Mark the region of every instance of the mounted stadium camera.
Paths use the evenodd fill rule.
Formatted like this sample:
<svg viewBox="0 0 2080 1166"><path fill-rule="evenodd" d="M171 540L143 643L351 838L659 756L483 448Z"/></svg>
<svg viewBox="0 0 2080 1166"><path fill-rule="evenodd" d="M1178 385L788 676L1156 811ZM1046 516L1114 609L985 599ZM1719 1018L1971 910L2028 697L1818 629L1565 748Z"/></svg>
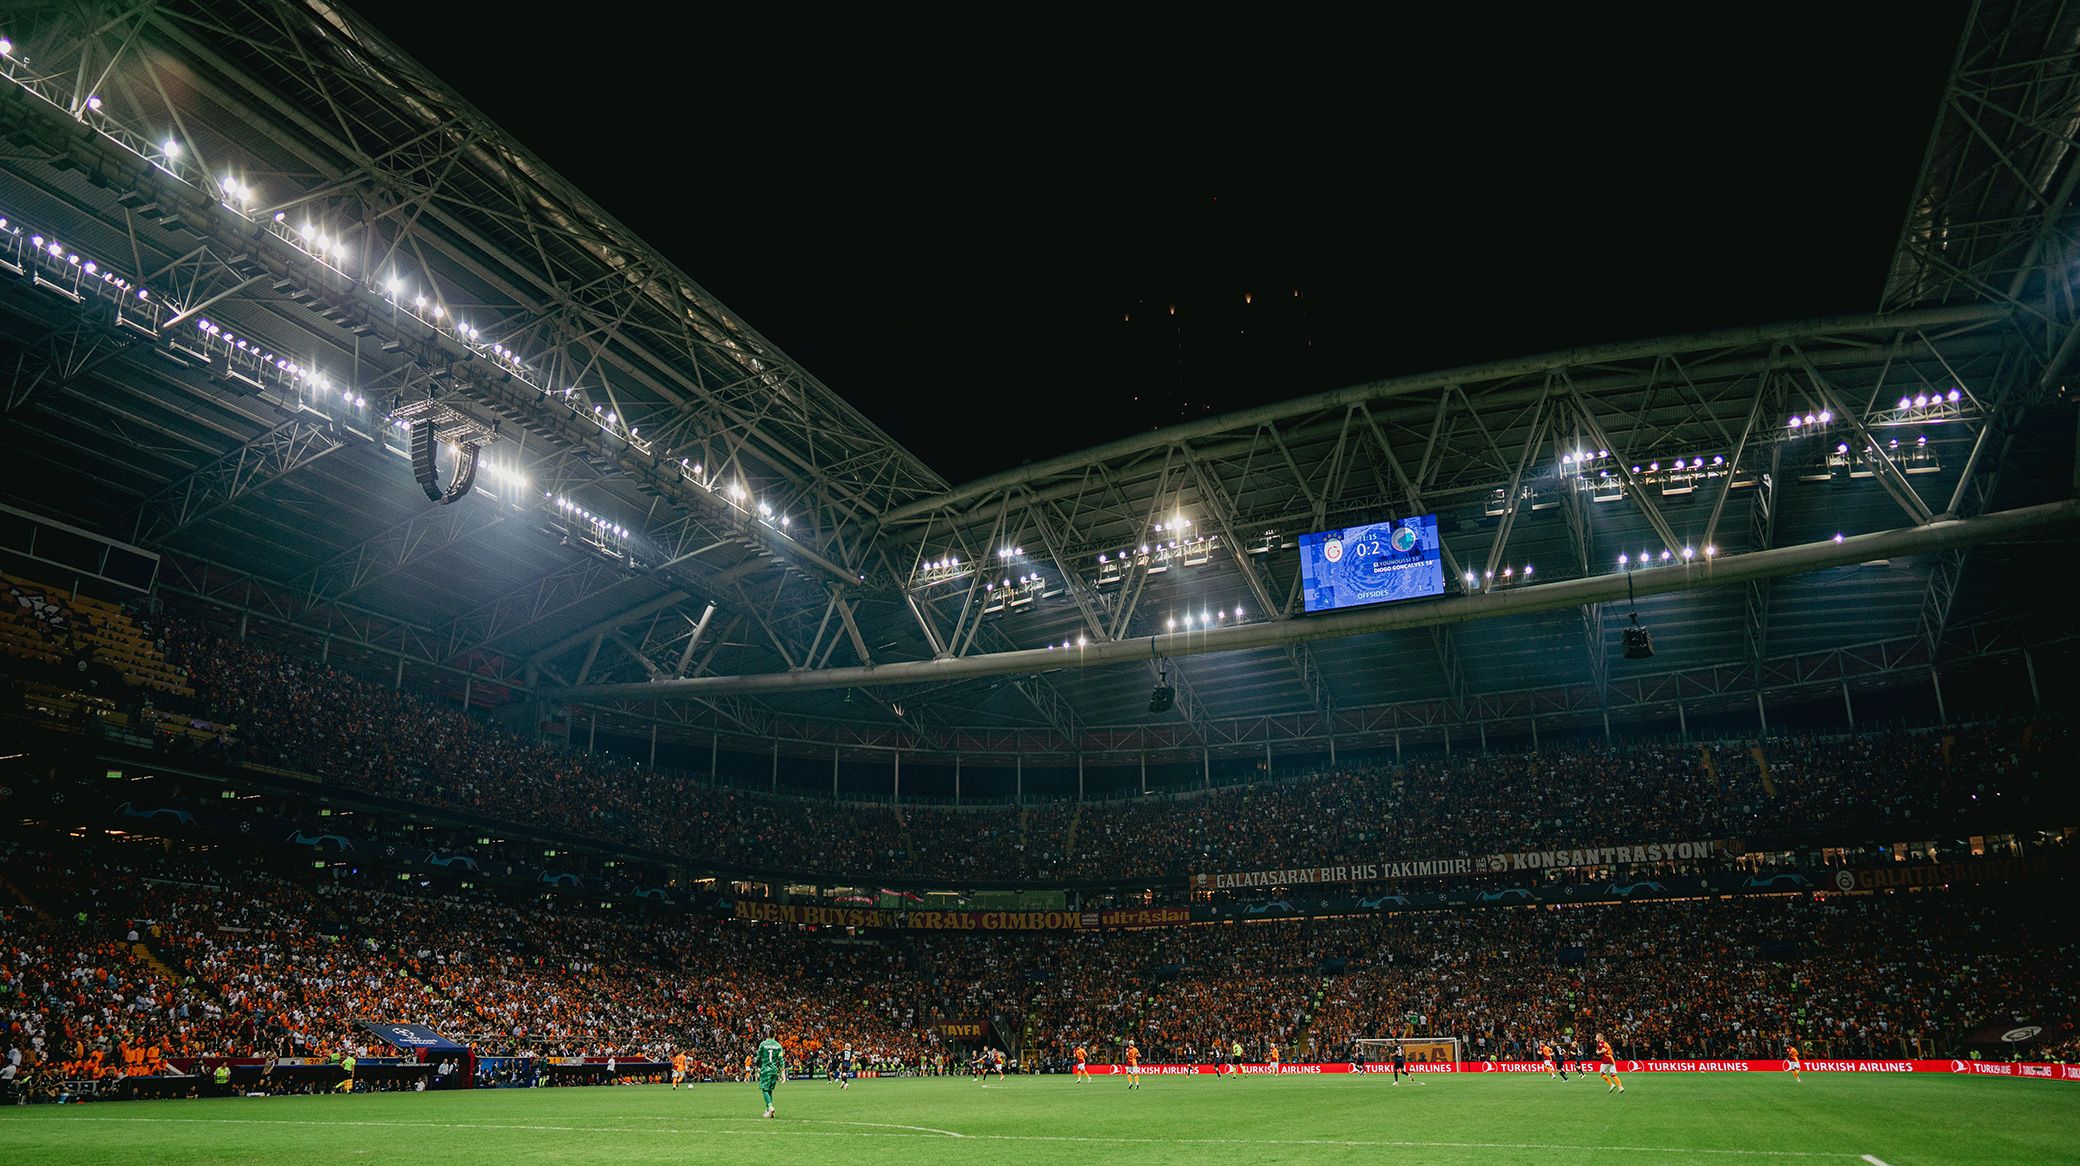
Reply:
<svg viewBox="0 0 2080 1166"><path fill-rule="evenodd" d="M1654 649L1650 630L1638 624L1638 618L1636 612L1632 616L1632 625L1622 630L1623 654L1626 659L1645 659L1654 656Z"/></svg>
<svg viewBox="0 0 2080 1166"><path fill-rule="evenodd" d="M1650 631L1640 624L1633 589L1631 567L1626 568L1628 601L1631 606L1630 625L1622 630L1623 657L1627 659L1645 659L1654 656L1654 648Z"/></svg>
<svg viewBox="0 0 2080 1166"><path fill-rule="evenodd" d="M1175 689L1165 683L1160 683L1152 689L1149 705L1149 712L1153 714L1166 712L1173 708L1175 701Z"/></svg>
<svg viewBox="0 0 2080 1166"><path fill-rule="evenodd" d="M1176 695L1174 688L1167 683L1167 661L1163 661L1155 651L1155 640L1151 636L1151 655L1157 660L1159 667L1159 679L1151 694L1148 711L1153 715L1169 711L1174 707Z"/></svg>

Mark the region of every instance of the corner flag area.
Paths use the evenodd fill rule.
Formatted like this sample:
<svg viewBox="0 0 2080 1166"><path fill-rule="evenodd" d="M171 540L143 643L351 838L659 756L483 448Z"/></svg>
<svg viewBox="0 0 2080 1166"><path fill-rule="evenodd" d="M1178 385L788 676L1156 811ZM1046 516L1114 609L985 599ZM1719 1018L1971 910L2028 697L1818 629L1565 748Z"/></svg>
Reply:
<svg viewBox="0 0 2080 1166"><path fill-rule="evenodd" d="M1990 1078L1807 1074L1802 1084L1778 1074L1637 1074L1624 1095L1612 1095L1592 1076L1563 1083L1540 1077L1439 1076L1398 1088L1382 1076L1303 1078L1152 1078L1139 1094L1112 1079L1077 1087L1066 1077L1016 1077L983 1093L961 1078L871 1080L842 1093L823 1082L790 1081L777 1092L778 1118L767 1122L754 1085L711 1084L677 1092L658 1086L49 1106L17 1110L4 1119L14 1160L41 1163L219 1163L340 1162L412 1148L453 1164L655 1162L689 1166L705 1163L844 1161L848 1166L1132 1162L1137 1164L1406 1162L1481 1164L1577 1162L1935 1166L1939 1164L2071 1162L2080 1138L2080 1097L2068 1083Z"/></svg>

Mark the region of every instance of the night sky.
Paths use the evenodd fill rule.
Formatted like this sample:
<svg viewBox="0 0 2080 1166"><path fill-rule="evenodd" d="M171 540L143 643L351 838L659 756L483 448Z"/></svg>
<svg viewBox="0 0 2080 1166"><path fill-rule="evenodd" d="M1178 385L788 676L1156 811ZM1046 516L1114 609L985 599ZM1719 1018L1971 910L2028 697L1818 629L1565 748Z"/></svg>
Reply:
<svg viewBox="0 0 2080 1166"><path fill-rule="evenodd" d="M1961 4L1730 6L1713 18L1690 6L1603 13L1499 7L1416 28L1349 15L1296 22L1267 7L1245 22L1129 26L1095 13L1018 25L1050 9L998 10L963 23L831 16L812 8L653 18L653 4L570 8L556 25L493 19L446 25L426 5L369 1L357 10L952 482L1164 424L1358 381L1581 344L1874 308L1962 25Z"/></svg>

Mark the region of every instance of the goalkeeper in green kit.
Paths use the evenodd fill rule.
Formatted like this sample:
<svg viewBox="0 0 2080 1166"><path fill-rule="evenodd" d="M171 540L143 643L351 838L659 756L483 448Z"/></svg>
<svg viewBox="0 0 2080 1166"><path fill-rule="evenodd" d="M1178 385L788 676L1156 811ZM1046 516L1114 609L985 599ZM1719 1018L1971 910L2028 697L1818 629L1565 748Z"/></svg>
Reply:
<svg viewBox="0 0 2080 1166"><path fill-rule="evenodd" d="M784 1070L784 1050L768 1029L764 1038L757 1047L755 1055L755 1065L759 1087L766 1105L763 1117L775 1118L773 1092L780 1080Z"/></svg>

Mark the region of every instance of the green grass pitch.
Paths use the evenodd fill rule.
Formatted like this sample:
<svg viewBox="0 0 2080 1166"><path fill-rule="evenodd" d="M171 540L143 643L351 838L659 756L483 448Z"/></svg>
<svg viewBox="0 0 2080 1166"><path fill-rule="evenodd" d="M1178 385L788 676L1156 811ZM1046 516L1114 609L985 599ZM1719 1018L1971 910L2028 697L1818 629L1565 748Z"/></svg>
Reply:
<svg viewBox="0 0 2080 1166"><path fill-rule="evenodd" d="M709 1083L674 1092L663 1086L122 1103L0 1109L0 1138L10 1162L151 1164L430 1161L446 1164L819 1163L972 1166L975 1162L1184 1164L1243 1163L1612 1163L1827 1164L2051 1163L2080 1161L2080 1090L2061 1082L1809 1073L1801 1085L1781 1074L1636 1074L1613 1096L1594 1076L1558 1084L1543 1076L1435 1078L1395 1087L1385 1078L1150 1078L1140 1092L1128 1092L1121 1079L1015 1078L983 1088L966 1079L866 1080L842 1093L829 1082L789 1082L777 1094L780 1117L767 1122L751 1085Z"/></svg>

